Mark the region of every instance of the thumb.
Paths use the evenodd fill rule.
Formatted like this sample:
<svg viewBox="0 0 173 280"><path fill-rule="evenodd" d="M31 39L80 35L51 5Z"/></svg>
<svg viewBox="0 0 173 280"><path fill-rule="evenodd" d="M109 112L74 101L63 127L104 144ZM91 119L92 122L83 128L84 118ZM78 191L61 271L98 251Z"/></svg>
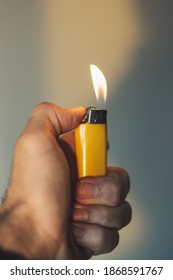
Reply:
<svg viewBox="0 0 173 280"><path fill-rule="evenodd" d="M85 108L81 107L71 108L65 109L48 102L44 102L42 103L41 103L35 107L32 113L26 129L32 129L32 131L36 129L37 131L44 128L51 129L54 134L59 135L63 134L72 130L78 126L81 122L85 114Z"/></svg>

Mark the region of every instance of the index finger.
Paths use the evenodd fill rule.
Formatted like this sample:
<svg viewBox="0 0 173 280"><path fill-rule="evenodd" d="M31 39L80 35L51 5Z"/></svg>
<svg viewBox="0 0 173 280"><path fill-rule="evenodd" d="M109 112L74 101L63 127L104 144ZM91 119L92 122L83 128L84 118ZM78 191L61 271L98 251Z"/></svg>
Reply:
<svg viewBox="0 0 173 280"><path fill-rule="evenodd" d="M88 177L82 178L78 181L76 193L76 199L78 203L85 204L97 204L111 206L117 206L121 204L125 199L129 191L130 185L129 175L128 174L124 169L120 168L113 167L109 167L108 170L107 175L102 177Z"/></svg>

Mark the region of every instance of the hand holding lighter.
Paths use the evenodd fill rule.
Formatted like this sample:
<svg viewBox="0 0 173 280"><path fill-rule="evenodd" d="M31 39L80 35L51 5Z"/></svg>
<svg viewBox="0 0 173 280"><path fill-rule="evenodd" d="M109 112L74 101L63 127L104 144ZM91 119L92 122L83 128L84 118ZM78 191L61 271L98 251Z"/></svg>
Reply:
<svg viewBox="0 0 173 280"><path fill-rule="evenodd" d="M101 109L94 107L90 107L86 109L86 114L85 118L81 124L77 127L75 133L76 151L77 161L78 173L78 177L80 178L88 176L102 176L106 175L107 163L107 126L106 122L107 110Z"/></svg>

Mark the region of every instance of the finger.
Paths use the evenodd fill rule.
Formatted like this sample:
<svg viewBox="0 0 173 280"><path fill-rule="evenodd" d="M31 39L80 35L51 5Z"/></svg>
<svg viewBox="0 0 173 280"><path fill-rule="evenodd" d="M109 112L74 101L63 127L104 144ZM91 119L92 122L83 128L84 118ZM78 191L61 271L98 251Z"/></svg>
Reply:
<svg viewBox="0 0 173 280"><path fill-rule="evenodd" d="M91 250L92 251L94 255L100 254L107 253L111 252L118 244L119 240L119 236L118 231L114 229L110 229L96 225L87 224L83 223L73 223L73 227L72 228L76 243L79 245Z"/></svg>
<svg viewBox="0 0 173 280"><path fill-rule="evenodd" d="M115 228L119 230L120 229L124 227L129 223L131 219L132 213L131 207L129 203L125 201L124 203L119 206L115 207L111 207L102 205L84 205L76 204L73 210L73 214L72 218L74 222L83 222L93 224L95 224L109 228Z"/></svg>
<svg viewBox="0 0 173 280"><path fill-rule="evenodd" d="M49 132L53 132L55 135L59 135L65 133L74 129L81 122L83 118L85 113L85 109L83 107L79 107L67 109L62 108L55 105L51 103L45 102L44 102L35 107L35 108L32 113L31 117L29 121L26 129L29 130L38 130L43 128L49 130Z"/></svg>
<svg viewBox="0 0 173 280"><path fill-rule="evenodd" d="M108 172L106 176L102 177L86 177L79 180L77 185L76 196L76 200L81 204L98 204L110 206L117 206L121 204L123 202L127 195L129 191L129 177L126 171L120 168L110 167L112 168L108 168Z"/></svg>
<svg viewBox="0 0 173 280"><path fill-rule="evenodd" d="M70 170L73 170L73 172L70 172L70 177L71 185L74 186L75 186L78 178L77 166L75 150L75 132L74 130L60 136L59 140L58 141L65 154L66 158L68 162L68 164L70 168ZM74 199L74 193L72 193L73 197Z"/></svg>

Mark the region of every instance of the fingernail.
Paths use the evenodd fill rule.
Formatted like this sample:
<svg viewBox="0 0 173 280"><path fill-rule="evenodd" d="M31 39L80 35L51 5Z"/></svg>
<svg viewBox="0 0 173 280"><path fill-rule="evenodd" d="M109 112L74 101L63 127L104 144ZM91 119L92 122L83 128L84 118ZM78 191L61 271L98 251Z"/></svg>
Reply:
<svg viewBox="0 0 173 280"><path fill-rule="evenodd" d="M83 228L84 227L78 224L73 224L72 228L73 232L74 235L76 239L78 239L82 238L85 234L85 229Z"/></svg>
<svg viewBox="0 0 173 280"><path fill-rule="evenodd" d="M81 221L85 222L84 221L86 222L88 219L88 212L84 209L79 208L75 208L73 212L73 220L76 221Z"/></svg>
<svg viewBox="0 0 173 280"><path fill-rule="evenodd" d="M92 182L88 181L84 182L81 183L80 181L80 185L78 189L78 197L81 199L91 199L99 197L99 189L97 185Z"/></svg>

